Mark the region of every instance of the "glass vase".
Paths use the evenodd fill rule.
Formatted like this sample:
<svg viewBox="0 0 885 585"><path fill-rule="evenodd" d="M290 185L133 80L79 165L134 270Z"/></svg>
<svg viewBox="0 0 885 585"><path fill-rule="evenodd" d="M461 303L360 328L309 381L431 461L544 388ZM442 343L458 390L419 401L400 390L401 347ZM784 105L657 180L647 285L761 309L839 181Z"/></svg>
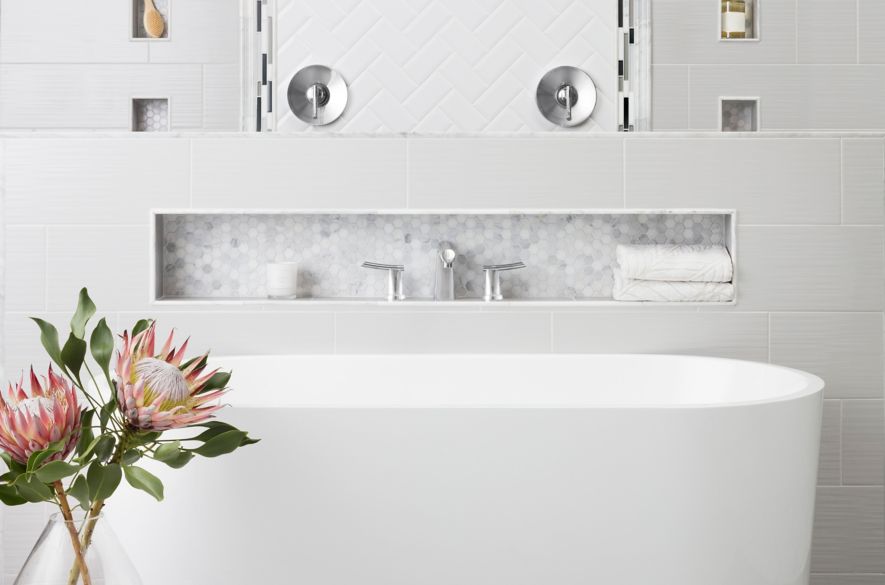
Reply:
<svg viewBox="0 0 885 585"><path fill-rule="evenodd" d="M16 579L13 585L142 585L141 579L104 516L100 515L94 525L90 543L86 549L84 558L89 574L88 583L81 572L76 570L76 561L68 524L73 526L83 541L85 529L84 514L76 515L72 523L66 522L59 513L52 515Z"/></svg>

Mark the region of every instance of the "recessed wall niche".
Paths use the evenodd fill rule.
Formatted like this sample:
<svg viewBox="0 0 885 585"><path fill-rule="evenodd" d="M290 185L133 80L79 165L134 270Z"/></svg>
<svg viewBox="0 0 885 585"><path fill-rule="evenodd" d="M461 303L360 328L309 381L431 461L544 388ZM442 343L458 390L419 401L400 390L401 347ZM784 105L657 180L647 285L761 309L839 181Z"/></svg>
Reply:
<svg viewBox="0 0 885 585"><path fill-rule="evenodd" d="M719 23L719 38L723 41L759 41L759 0L714 0L720 2Z"/></svg>
<svg viewBox="0 0 885 585"><path fill-rule="evenodd" d="M170 32L170 6L171 0L130 0L131 4L131 14L132 18L131 27L131 40L137 40L155 41L162 40L168 40ZM162 18L164 24L162 34L158 37L151 36L146 29L144 21L145 11L152 9L158 11Z"/></svg>
<svg viewBox="0 0 885 585"><path fill-rule="evenodd" d="M157 301L267 301L266 272L267 263L298 262L298 300L273 302L350 301L380 301L386 294L386 280L360 266L365 261L405 265L404 288L409 301L431 300L440 241L450 242L458 255L455 264L455 298L481 302L484 280L482 265L523 261L527 268L507 274L503 280L504 298L516 301L548 301L611 302L616 248L618 244L717 244L726 246L736 262L733 212L720 210L624 211L432 213L396 212L310 213L202 213L190 211L156 213L154 221L154 273L152 296Z"/></svg>
<svg viewBox="0 0 885 585"><path fill-rule="evenodd" d="M720 98L720 128L722 132L755 132L760 129L759 118L760 113L759 102L759 98L751 97L743 98Z"/></svg>
<svg viewBox="0 0 885 585"><path fill-rule="evenodd" d="M169 130L169 98L136 98L132 100L132 132L164 132Z"/></svg>

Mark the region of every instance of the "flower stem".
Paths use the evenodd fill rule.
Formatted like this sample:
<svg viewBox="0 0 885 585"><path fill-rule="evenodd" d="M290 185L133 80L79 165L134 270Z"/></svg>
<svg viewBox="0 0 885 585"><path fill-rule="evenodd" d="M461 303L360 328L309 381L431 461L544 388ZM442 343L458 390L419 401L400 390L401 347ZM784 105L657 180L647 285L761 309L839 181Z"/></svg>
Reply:
<svg viewBox="0 0 885 585"><path fill-rule="evenodd" d="M77 574L70 583L76 585L78 576L82 574L83 585L91 585L91 579L88 567L84 558L84 553L77 530L74 524L71 509L61 481L56 481L53 485L57 494L58 502L64 521L69 533L76 561L75 565L78 569Z"/></svg>

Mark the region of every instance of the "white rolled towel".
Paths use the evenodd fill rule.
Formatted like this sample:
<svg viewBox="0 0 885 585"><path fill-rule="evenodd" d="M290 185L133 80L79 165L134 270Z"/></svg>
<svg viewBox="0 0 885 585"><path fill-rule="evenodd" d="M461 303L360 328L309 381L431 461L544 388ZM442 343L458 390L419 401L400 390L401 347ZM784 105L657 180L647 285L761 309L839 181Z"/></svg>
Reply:
<svg viewBox="0 0 885 585"><path fill-rule="evenodd" d="M731 282L733 277L733 267L731 258L726 248L722 246L696 245L617 245L616 258L623 277L629 279L656 281L702 282L725 283Z"/></svg>
<svg viewBox="0 0 885 585"><path fill-rule="evenodd" d="M734 300L734 285L730 283L710 282L661 281L630 279L623 276L620 271L614 270L614 279L613 298L617 301L693 302L728 302Z"/></svg>

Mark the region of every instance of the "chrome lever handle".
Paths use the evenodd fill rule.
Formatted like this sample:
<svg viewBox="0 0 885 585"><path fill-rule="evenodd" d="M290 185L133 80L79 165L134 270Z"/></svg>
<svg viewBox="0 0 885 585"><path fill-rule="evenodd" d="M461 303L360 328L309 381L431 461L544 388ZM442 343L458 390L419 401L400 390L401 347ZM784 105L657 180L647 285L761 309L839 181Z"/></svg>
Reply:
<svg viewBox="0 0 885 585"><path fill-rule="evenodd" d="M488 302L493 301L500 301L504 299L501 291L500 272L521 269L527 266L521 261L515 263L492 265L483 265L485 285L484 290L483 300Z"/></svg>
<svg viewBox="0 0 885 585"><path fill-rule="evenodd" d="M370 269L387 271L388 282L387 301L401 301L405 299L403 292L403 282L402 275L406 268L402 265L398 265L378 263L366 261L362 263L361 267Z"/></svg>
<svg viewBox="0 0 885 585"><path fill-rule="evenodd" d="M571 85L566 85L565 90L566 114L566 120L571 122L572 118L572 93L573 89Z"/></svg>

